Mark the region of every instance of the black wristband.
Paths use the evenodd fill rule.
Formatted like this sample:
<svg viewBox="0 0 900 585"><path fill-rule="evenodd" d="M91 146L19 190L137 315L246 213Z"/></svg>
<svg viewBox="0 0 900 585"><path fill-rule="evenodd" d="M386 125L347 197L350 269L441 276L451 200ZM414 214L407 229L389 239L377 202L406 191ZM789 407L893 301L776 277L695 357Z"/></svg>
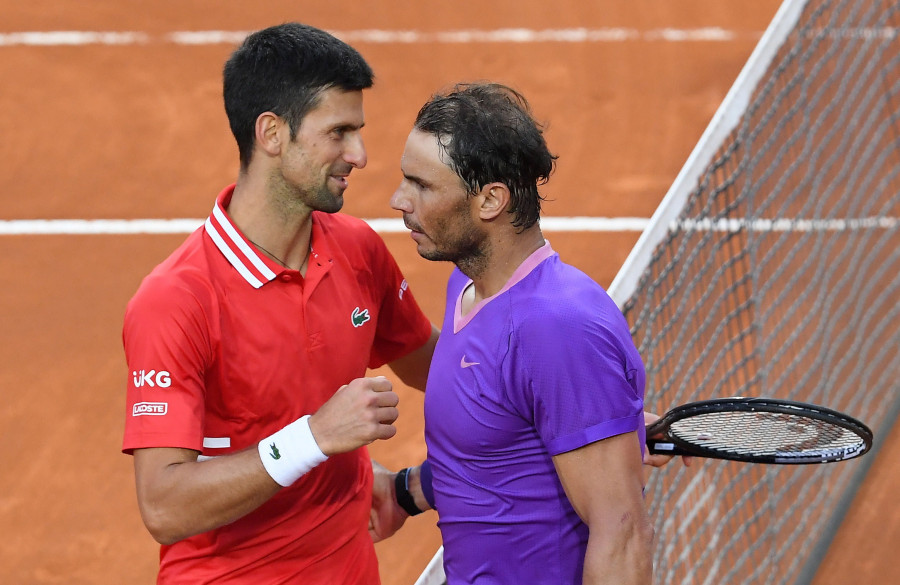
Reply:
<svg viewBox="0 0 900 585"><path fill-rule="evenodd" d="M411 516L419 515L424 510L419 509L416 505L413 498L408 489L407 480L407 476L409 472L409 468L404 468L398 472L395 478L395 486L396 500L399 506Z"/></svg>

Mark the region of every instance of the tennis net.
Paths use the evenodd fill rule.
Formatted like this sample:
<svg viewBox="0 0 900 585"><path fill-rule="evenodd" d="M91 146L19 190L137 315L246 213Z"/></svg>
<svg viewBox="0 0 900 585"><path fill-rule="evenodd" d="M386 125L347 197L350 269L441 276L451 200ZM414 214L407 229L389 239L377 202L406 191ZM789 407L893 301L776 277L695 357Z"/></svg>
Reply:
<svg viewBox="0 0 900 585"><path fill-rule="evenodd" d="M731 396L775 397L816 403L861 418L881 437L894 424L900 404L900 66L900 3L875 0L785 2L609 290L623 309L648 370L647 409L659 412L691 400ZM689 470L673 464L655 474L646 492L659 541L654 561L657 581L666 584L809 583L872 457L865 459L833 465L784 467L717 462Z"/></svg>
<svg viewBox="0 0 900 585"><path fill-rule="evenodd" d="M609 290L625 314L647 369L646 409L660 413L687 401L729 396L765 396L812 402L858 417L875 430L876 446L868 456L855 461L815 466L767 466L715 461L687 469L675 463L654 473L646 491L658 540L654 559L656 582L681 585L809 583L866 469L900 409L900 3L876 0L785 0ZM440 550L416 585L439 585L443 580Z"/></svg>

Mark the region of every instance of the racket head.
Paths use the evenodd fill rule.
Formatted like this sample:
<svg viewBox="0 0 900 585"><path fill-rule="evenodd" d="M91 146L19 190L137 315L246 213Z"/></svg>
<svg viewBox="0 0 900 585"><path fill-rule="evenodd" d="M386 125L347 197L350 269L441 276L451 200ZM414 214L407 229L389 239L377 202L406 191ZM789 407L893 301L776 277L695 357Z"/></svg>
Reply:
<svg viewBox="0 0 900 585"><path fill-rule="evenodd" d="M786 464L804 464L834 462L854 458L864 454L871 448L873 437L871 430L860 421L843 413L814 404L780 399L734 397L693 402L674 408L646 429L648 438L661 433L662 439L648 441L651 453L697 456L755 463Z"/></svg>

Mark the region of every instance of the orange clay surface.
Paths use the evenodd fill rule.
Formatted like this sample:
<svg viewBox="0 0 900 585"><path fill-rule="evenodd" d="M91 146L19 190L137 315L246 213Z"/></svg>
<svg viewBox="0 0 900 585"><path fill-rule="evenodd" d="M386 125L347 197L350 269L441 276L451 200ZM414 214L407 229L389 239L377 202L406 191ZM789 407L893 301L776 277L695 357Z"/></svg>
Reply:
<svg viewBox="0 0 900 585"><path fill-rule="evenodd" d="M560 157L556 175L546 187L546 216L651 216L779 6L777 0L746 2L715 0L558 0L323 2L304 0L258 2L48 0L0 1L0 34L29 31L136 31L148 35L142 44L67 46L0 46L0 219L206 218L217 192L236 177L237 155L221 103L221 68L234 44L178 45L165 39L174 31L247 31L295 19L340 33L365 30L436 32L457 30L623 28L646 33L666 28L691 30L714 26L734 33L733 40L677 42L639 38L622 41L515 43L481 39L465 43L352 41L374 67L377 86L366 94L368 167L352 174L344 211L364 218L397 217L386 203L399 179L399 156L416 110L432 91L458 80L492 79L514 85L530 99L539 119L549 122L548 143ZM120 453L126 372L120 336L123 308L143 277L185 238L175 235L0 235L0 529L0 582L11 584L145 584L154 582L158 548L141 523L136 504L131 458ZM896 432L883 450L835 542L814 585L881 582L891 573L900 535L899 510L888 489L896 485L900 438ZM415 518L393 539L377 545L384 585L411 585L440 543L432 511ZM607 286L637 239L635 233L547 233L560 255ZM407 234L384 235L428 316L440 323L444 282L450 267L420 260ZM422 395L400 385L401 411L396 438L370 447L374 456L393 470L422 459Z"/></svg>

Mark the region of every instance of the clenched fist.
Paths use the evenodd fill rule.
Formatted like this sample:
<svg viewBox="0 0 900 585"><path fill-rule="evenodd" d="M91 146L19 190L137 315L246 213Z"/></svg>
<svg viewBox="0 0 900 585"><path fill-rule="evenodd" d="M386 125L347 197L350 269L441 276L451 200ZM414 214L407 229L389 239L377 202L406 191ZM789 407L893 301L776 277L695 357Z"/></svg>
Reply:
<svg viewBox="0 0 900 585"><path fill-rule="evenodd" d="M327 456L350 451L379 439L389 439L397 433L392 423L396 420L399 414L397 407L399 396L392 391L392 384L386 377L379 376L370 378L358 378L343 386L309 419L309 427L321 451Z"/></svg>

